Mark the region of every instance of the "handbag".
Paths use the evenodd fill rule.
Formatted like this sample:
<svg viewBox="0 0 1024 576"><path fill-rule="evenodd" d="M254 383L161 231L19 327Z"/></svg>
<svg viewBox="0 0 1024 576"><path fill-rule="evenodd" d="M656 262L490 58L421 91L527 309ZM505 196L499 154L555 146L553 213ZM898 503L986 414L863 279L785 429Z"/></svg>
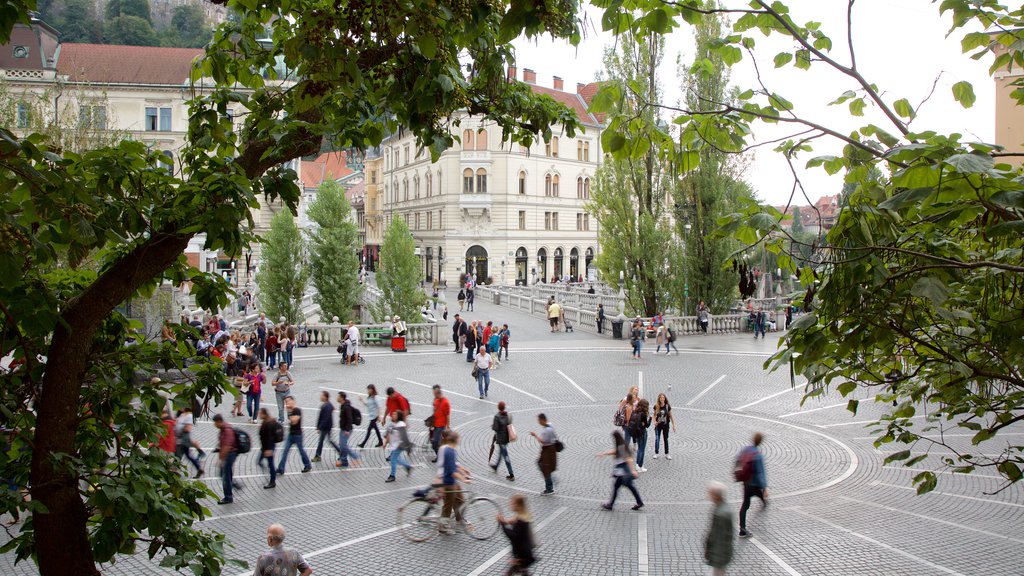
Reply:
<svg viewBox="0 0 1024 576"><path fill-rule="evenodd" d="M513 442L517 441L518 437L515 430L514 426L512 424L508 424L507 427L508 438L509 442Z"/></svg>
<svg viewBox="0 0 1024 576"><path fill-rule="evenodd" d="M427 428L434 428L434 424L435 420L433 415L431 415L424 420L424 423Z"/></svg>
<svg viewBox="0 0 1024 576"><path fill-rule="evenodd" d="M564 450L565 446L562 441L558 440L556 440L554 444L555 450L557 452L561 452Z"/></svg>
<svg viewBox="0 0 1024 576"><path fill-rule="evenodd" d="M479 377L479 367L475 365L474 365L472 369L471 374L474 379Z"/></svg>

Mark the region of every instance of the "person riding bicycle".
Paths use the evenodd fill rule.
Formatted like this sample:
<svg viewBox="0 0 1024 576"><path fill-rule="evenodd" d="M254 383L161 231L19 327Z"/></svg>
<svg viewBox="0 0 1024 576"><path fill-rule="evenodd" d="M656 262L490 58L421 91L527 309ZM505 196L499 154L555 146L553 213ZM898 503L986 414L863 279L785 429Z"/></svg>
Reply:
<svg viewBox="0 0 1024 576"><path fill-rule="evenodd" d="M470 471L458 463L458 455L456 450L459 440L458 432L450 431L444 439L444 443L439 453L438 458L440 482L440 489L444 496L444 501L442 511L442 518L450 518L454 510L456 523L464 524L461 509L465 499L459 481L470 481ZM449 529L441 529L448 533L453 532Z"/></svg>

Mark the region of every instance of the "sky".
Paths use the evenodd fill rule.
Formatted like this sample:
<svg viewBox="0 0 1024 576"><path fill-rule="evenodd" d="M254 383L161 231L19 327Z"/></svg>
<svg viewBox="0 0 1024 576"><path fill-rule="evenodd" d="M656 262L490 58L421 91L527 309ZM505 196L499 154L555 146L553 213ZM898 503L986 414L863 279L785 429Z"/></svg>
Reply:
<svg viewBox="0 0 1024 576"><path fill-rule="evenodd" d="M992 59L972 60L960 50L961 30L947 37L951 16L939 17L937 5L928 0L857 0L853 14L853 40L858 68L870 83L877 85L888 104L906 97L919 113L910 130L964 134L963 141L994 141L994 84L987 71ZM757 63L766 86L794 103L797 114L846 133L869 123L889 128L879 109L869 107L863 118L850 117L846 106L827 105L845 91L857 87L854 81L837 73L830 73L818 62L808 72L789 67L775 70L773 60L775 53L793 48L779 36L769 39L754 31ZM563 78L566 90L574 91L577 83L593 82L602 68L602 53L614 40L611 34L600 31L600 10L588 5L586 37L577 47L547 37L537 40L518 39L514 44L520 80L524 67L536 71L538 85L551 87L553 75ZM772 144L755 150L745 177L762 200L774 205L786 205L795 182L787 164ZM843 64L850 63L846 39L846 2L839 0L791 0L788 4L795 22L817 21L833 42L831 56ZM822 196L838 193L842 187L842 173L830 177L820 168L804 169L805 162L816 155L841 154L841 144L820 141L813 152L795 162L808 197L804 199L798 191L793 204L807 204ZM666 38L666 56L659 72L666 104L674 104L683 97L676 74L676 56L691 63L694 49L692 35L684 25ZM742 62L733 68L731 83L743 90L756 84L756 74L746 53ZM973 85L977 101L971 109L965 109L952 98L951 86L964 79ZM753 134L756 141L771 141L787 134L783 129L758 123ZM931 90L937 77L936 91L923 107L917 106ZM730 0L723 0L728 6L747 5Z"/></svg>

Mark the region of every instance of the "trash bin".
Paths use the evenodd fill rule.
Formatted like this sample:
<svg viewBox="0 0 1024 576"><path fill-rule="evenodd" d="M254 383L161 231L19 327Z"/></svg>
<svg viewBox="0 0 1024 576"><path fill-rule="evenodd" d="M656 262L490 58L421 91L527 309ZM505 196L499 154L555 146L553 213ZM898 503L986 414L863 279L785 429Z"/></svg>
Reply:
<svg viewBox="0 0 1024 576"><path fill-rule="evenodd" d="M613 339L623 339L623 329L624 321L620 320L611 320L612 328L612 333Z"/></svg>
<svg viewBox="0 0 1024 576"><path fill-rule="evenodd" d="M392 336L391 341L391 350L394 352L406 352L406 341L405 336Z"/></svg>
<svg viewBox="0 0 1024 576"><path fill-rule="evenodd" d="M493 293L493 304L496 305L500 305L500 292L499 292L495 290Z"/></svg>

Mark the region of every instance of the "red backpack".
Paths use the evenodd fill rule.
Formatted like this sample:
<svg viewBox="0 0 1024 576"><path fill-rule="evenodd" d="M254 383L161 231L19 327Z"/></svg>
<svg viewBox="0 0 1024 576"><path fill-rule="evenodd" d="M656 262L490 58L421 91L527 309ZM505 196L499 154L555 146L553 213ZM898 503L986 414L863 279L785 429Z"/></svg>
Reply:
<svg viewBox="0 0 1024 576"><path fill-rule="evenodd" d="M754 475L754 462L756 454L755 450L748 450L744 449L737 458L734 470L734 475L735 481L745 483L751 480Z"/></svg>

